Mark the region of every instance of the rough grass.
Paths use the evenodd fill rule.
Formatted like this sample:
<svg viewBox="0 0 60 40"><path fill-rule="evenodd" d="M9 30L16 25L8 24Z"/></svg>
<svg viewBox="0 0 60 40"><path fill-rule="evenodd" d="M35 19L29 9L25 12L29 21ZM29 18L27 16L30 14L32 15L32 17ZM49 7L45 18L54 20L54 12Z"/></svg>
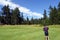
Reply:
<svg viewBox="0 0 60 40"><path fill-rule="evenodd" d="M39 25L0 25L0 40L45 40L44 36L45 37L44 35L43 28L43 27ZM49 39L52 40L60 40L60 25L51 25L53 26L49 26Z"/></svg>

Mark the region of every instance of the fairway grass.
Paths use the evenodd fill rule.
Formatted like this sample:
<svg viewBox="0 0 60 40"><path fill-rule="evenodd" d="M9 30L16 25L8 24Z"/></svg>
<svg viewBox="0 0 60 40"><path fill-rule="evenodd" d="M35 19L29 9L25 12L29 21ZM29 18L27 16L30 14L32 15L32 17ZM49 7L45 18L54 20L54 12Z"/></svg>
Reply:
<svg viewBox="0 0 60 40"><path fill-rule="evenodd" d="M45 40L44 36L45 37L44 35L43 28L43 27L39 25L0 25L0 40ZM51 25L53 26L49 26L49 39L52 40L60 40L60 25Z"/></svg>

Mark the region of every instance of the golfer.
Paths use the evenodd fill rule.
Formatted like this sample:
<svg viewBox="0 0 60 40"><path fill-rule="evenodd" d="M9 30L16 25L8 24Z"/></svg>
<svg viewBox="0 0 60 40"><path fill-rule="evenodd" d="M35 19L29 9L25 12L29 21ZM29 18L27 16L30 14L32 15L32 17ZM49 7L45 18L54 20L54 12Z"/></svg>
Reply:
<svg viewBox="0 0 60 40"><path fill-rule="evenodd" d="M48 37L49 34L48 33L49 28L45 25L44 24L44 28L43 28L45 36L45 40L46 40L50 39Z"/></svg>

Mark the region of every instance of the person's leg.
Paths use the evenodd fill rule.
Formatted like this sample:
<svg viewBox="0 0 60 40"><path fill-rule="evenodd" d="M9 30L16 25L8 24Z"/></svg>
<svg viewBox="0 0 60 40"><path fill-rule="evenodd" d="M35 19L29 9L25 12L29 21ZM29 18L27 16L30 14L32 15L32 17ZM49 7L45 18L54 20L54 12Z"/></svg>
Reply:
<svg viewBox="0 0 60 40"><path fill-rule="evenodd" d="M47 31L46 34L46 40L49 40L48 33Z"/></svg>
<svg viewBox="0 0 60 40"><path fill-rule="evenodd" d="M47 36L47 40L49 40L49 36Z"/></svg>
<svg viewBox="0 0 60 40"><path fill-rule="evenodd" d="M47 35L47 40L48 40L48 36Z"/></svg>
<svg viewBox="0 0 60 40"><path fill-rule="evenodd" d="M47 40L47 36L45 36L45 40Z"/></svg>
<svg viewBox="0 0 60 40"><path fill-rule="evenodd" d="M49 37L47 36L45 36L45 40L49 40Z"/></svg>
<svg viewBox="0 0 60 40"><path fill-rule="evenodd" d="M49 36L48 35L48 40L49 40Z"/></svg>
<svg viewBox="0 0 60 40"><path fill-rule="evenodd" d="M49 40L48 33L49 32L45 32L45 40Z"/></svg>

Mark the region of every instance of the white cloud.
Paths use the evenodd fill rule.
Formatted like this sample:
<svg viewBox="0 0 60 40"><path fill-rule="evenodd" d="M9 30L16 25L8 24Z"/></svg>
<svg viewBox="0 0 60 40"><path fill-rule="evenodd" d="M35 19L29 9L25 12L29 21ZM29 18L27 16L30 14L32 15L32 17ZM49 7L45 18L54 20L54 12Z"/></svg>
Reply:
<svg viewBox="0 0 60 40"><path fill-rule="evenodd" d="M0 5L9 5L11 9L13 9L17 7L19 8L19 10L25 14L27 14L24 16L28 16L27 15L31 17L33 16L34 17L40 18L44 16L40 13L34 12L31 11L31 10L21 6L12 2L10 1L12 0L0 0Z"/></svg>

